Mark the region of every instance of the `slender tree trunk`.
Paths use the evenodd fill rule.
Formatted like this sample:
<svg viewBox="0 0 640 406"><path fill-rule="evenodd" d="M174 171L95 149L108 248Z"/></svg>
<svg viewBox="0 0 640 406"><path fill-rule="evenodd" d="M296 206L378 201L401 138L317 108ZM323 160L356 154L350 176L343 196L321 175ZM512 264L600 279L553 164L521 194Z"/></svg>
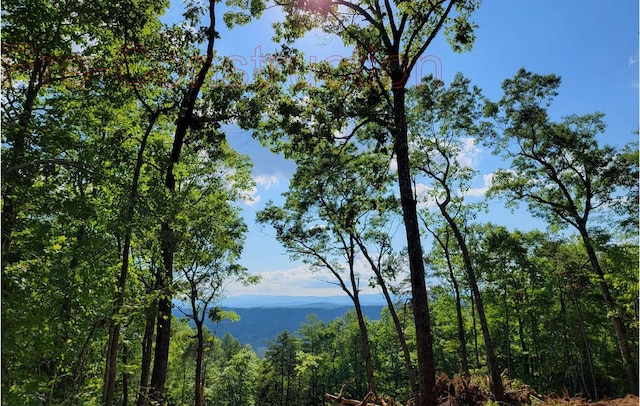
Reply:
<svg viewBox="0 0 640 406"><path fill-rule="evenodd" d="M563 357L565 369L565 376L571 376L572 390L572 394L575 394L577 392L577 388L573 374L570 373L571 360L570 351L571 351L569 343L567 325L567 315L566 306L564 298L563 291L561 287L559 287L559 297L561 313L562 326L563 348Z"/></svg>
<svg viewBox="0 0 640 406"><path fill-rule="evenodd" d="M154 359L154 364L151 378L150 393L150 398L155 401L161 402L164 396L168 362L172 309L172 300L171 285L173 281L173 261L178 242L174 234L173 223L175 214L168 214L161 222L161 245L163 268L159 273L157 280L159 290L163 293L158 306L158 321ZM215 1L209 0L208 7L210 24L207 30L207 49L205 58L194 82L185 95L180 104L180 115L177 120L173 143L165 179L165 188L172 196L176 191L176 182L173 171L174 165L179 162L181 153L188 130L192 121L194 109L201 88L211 67L213 58L213 49L216 35L215 26Z"/></svg>
<svg viewBox="0 0 640 406"><path fill-rule="evenodd" d="M520 344L523 356L523 364L524 374L527 379L527 382L530 382L531 375L529 350L525 340L524 327L524 322L518 313L517 321L518 319L518 327ZM515 307L520 307L517 303Z"/></svg>
<svg viewBox="0 0 640 406"><path fill-rule="evenodd" d="M393 88L393 109L395 124L393 136L394 146L398 169L398 180L400 196L407 241L412 295L412 304L416 334L417 353L419 377L419 396L414 399L416 406L433 406L436 402L434 391L435 383L435 361L433 351L429 309L423 258L415 197L413 192L409 158L408 133L406 118L405 93L406 88ZM401 83L402 77L392 77L395 83Z"/></svg>
<svg viewBox="0 0 640 406"><path fill-rule="evenodd" d="M472 288L470 294L472 313L473 334L474 338L474 349L476 368L480 368L479 354L478 345L478 339L477 326L475 312L475 301L474 296Z"/></svg>
<svg viewBox="0 0 640 406"><path fill-rule="evenodd" d="M585 352L591 375L594 393L594 400L597 400L599 398L596 378L595 377L594 366L590 346L584 325L584 321L580 307L575 291L572 291L572 297L577 316L578 316L580 331L585 347Z"/></svg>
<svg viewBox="0 0 640 406"><path fill-rule="evenodd" d="M363 254L366 258L375 274L376 278L385 298L390 314L392 318L403 354L405 366L413 396L415 397L419 391L418 384L414 371L411 360L410 350L409 350L403 328L398 316L386 283L381 272L380 268L371 257L365 245L357 238L357 242Z"/></svg>
<svg viewBox="0 0 640 406"><path fill-rule="evenodd" d="M403 328L396 311L386 286L384 286L383 290L388 306L398 337L403 354L405 367L411 388L414 395L418 393L418 385L411 359L411 354L406 339Z"/></svg>
<svg viewBox="0 0 640 406"><path fill-rule="evenodd" d="M353 298L353 299L360 331L363 353L365 360L366 371L368 387L369 392L375 392L374 368L372 358L370 343L368 336L368 331L362 308L357 291Z"/></svg>
<svg viewBox="0 0 640 406"><path fill-rule="evenodd" d="M540 341L539 338L537 322L537 318L532 311L529 311L528 314L531 327L533 346L534 354L533 352L533 357L528 357L531 361L531 377L534 378L537 376L536 371L540 371L541 369ZM566 329L566 326L563 327Z"/></svg>
<svg viewBox="0 0 640 406"><path fill-rule="evenodd" d="M450 255L448 249L448 241L449 235L447 234L446 246L442 247L444 248L450 279L453 285L456 303L456 309L457 323L458 337L460 345L461 366L461 370L464 376L470 376L469 369L468 356L466 342L466 338L464 328L464 324L461 305L461 296L457 280L454 273Z"/></svg>
<svg viewBox="0 0 640 406"><path fill-rule="evenodd" d="M98 320L93 323L84 340L83 344L76 360L73 367L74 384L75 386L74 390L78 393L82 387L83 381L86 376L84 369L85 362L90 345L91 344L98 329L104 327L106 324L106 320L103 318Z"/></svg>
<svg viewBox="0 0 640 406"><path fill-rule="evenodd" d="M150 373L151 373L151 366L153 346L153 333L155 326L155 320L157 312L157 303L154 303L148 308L145 326L145 330L142 343L142 356L139 389L136 404L138 406L145 406L147 402Z"/></svg>
<svg viewBox="0 0 640 406"><path fill-rule="evenodd" d="M443 250L445 257L449 274L449 277L454 289L456 304L457 329L460 348L461 367L460 370L465 377L470 375L469 371L468 356L461 305L461 299L459 287L457 279L455 276L449 248L450 235L448 230L445 231L445 236L444 240L436 231L432 231L426 223L425 225Z"/></svg>
<svg viewBox="0 0 640 406"><path fill-rule="evenodd" d="M129 267L129 258L133 228L133 222L138 194L138 190L142 167L144 163L144 154L149 136L155 125L159 112L154 112L150 117L147 127L138 150L128 201L123 220L125 227L123 246L121 252L121 262L120 273L118 281L118 290L113 308L107 348L103 400L104 406L110 406L113 404L117 372L117 356L120 332L120 327L119 314L124 304L124 299Z"/></svg>
<svg viewBox="0 0 640 406"><path fill-rule="evenodd" d="M598 259L596 252L591 242L586 226L582 226L579 230L589 258L593 272L597 275L600 288L602 294L616 335L619 349L625 370L630 391L634 394L638 396L638 385L637 364L633 361L628 343L628 339L624 323L619 310L611 293Z"/></svg>
<svg viewBox="0 0 640 406"><path fill-rule="evenodd" d="M458 329L458 337L460 344L461 370L464 376L470 376L469 367L467 346L466 345L466 337L464 329L464 322L462 313L461 302L461 298L457 282L453 276L453 274L451 274L454 285L454 290L456 302L456 310Z"/></svg>
<svg viewBox="0 0 640 406"><path fill-rule="evenodd" d="M196 320L197 315L194 314L194 321L196 325L197 331L197 342L196 359L195 382L195 406L204 406L204 390L203 369L204 347L203 324L202 320Z"/></svg>
<svg viewBox="0 0 640 406"><path fill-rule="evenodd" d="M510 326L509 312L507 298L507 286L504 282L503 289L503 299L504 315L505 319L504 323L505 339L505 351L507 363L507 377L512 373L511 356Z"/></svg>
<svg viewBox="0 0 640 406"><path fill-rule="evenodd" d="M479 317L485 345L485 350L487 358L487 365L489 372L493 394L496 401L504 401L504 391L502 381L495 354L494 346L492 342L484 309L483 301L479 290L473 266L466 242L455 220L450 216L446 210L446 206L448 202L439 205L440 210L454 234L459 247L461 251L466 273L472 292L475 297L477 312ZM448 188L446 192L450 195Z"/></svg>
<svg viewBox="0 0 640 406"><path fill-rule="evenodd" d="M121 406L129 406L129 373L126 371L122 371L122 387ZM123 343L122 357L122 361L125 366L128 361L128 348L126 344L127 343Z"/></svg>
<svg viewBox="0 0 640 406"><path fill-rule="evenodd" d="M492 342L482 298L477 282L475 273L467 245L459 228L455 221L446 211L444 206L440 206L441 212L447 221L453 232L462 254L464 264L470 286L475 297L477 311L485 344L485 350L487 358L487 365L491 381L492 391L496 401L505 401L504 390L501 377L496 358L494 346Z"/></svg>

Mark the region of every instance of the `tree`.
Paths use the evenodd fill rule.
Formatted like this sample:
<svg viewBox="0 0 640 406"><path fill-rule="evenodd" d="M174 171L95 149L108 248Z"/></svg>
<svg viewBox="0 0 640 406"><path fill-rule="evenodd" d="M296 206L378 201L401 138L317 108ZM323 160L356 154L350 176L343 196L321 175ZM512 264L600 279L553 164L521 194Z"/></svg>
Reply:
<svg viewBox="0 0 640 406"><path fill-rule="evenodd" d="M295 381L296 354L300 347L300 340L285 330L272 342L270 342L265 354L265 369L266 374L262 390L264 393L260 400L271 405L288 406L292 404L293 397L296 394Z"/></svg>
<svg viewBox="0 0 640 406"><path fill-rule="evenodd" d="M409 77L424 53L442 28L455 51L461 51L470 48L474 40L474 24L468 19L479 3L473 1L445 1L383 2L353 2L345 0L304 2L297 1L277 2L286 10L286 21L275 30L279 36L292 40L303 35L308 30L318 27L332 34L338 34L346 45L353 45L357 47L354 57L356 68L361 72L368 72L362 86L372 90L366 100L369 104L375 97L384 104L382 115L373 103L363 109L361 102L359 118L379 124L385 131L377 131L380 143L386 146L390 140L398 165L397 175L409 254L415 324L418 331L418 362L420 374L420 393L415 394L416 404L422 406L435 403L433 392L435 378L423 257L410 166L405 97ZM355 77L348 73L338 77L323 79L334 83Z"/></svg>
<svg viewBox="0 0 640 406"><path fill-rule="evenodd" d="M383 188L388 167L385 157L371 153L358 154L353 145L348 144L340 148L336 148L329 144L324 149L318 144L314 158L303 156L298 160L298 169L292 180L285 205L281 208L271 203L262 211L258 213L258 222L271 224L276 231L276 237L295 258L300 258L313 267L330 271L339 287L348 295L354 305L359 324L368 381L368 391L375 393L374 369L366 323L359 297L359 273L356 261L360 253L358 241L362 238L377 210L383 210L386 205L385 198L378 193L377 188Z"/></svg>
<svg viewBox="0 0 640 406"><path fill-rule="evenodd" d="M218 380L220 386L218 395L214 400L216 404L232 406L251 406L256 404L257 389L259 384L259 372L260 360L253 350L249 347L245 346L232 356L227 365L220 373Z"/></svg>
<svg viewBox="0 0 640 406"><path fill-rule="evenodd" d="M479 88L470 88L470 81L458 73L448 89L439 88L440 82L428 79L424 81L424 86L415 90L415 103L410 116L411 142L415 145L413 157L414 169L417 174L425 175L432 183L432 187L425 197L434 201L440 214L453 234L461 254L467 279L474 297L485 345L485 349L493 394L498 401L504 400L504 390L484 307L483 299L478 284L477 275L469 248L463 232L473 214L473 207L465 203L464 198L475 171L464 161L464 141L473 142L477 129L476 121L481 116Z"/></svg>
<svg viewBox="0 0 640 406"><path fill-rule="evenodd" d="M232 151L224 141L215 148L209 148L205 158L193 153L188 154L185 161L195 161L196 168L190 171L190 176L182 178L179 191L185 209L182 220L185 227L175 228L184 244L176 256L176 266L184 277L186 295L190 305L190 312L185 314L194 322L196 328L195 405L204 406L204 387L203 364L205 346L204 333L205 317L216 323L226 316L220 308L208 308L213 302L222 299L225 283L232 279L243 279L252 281L244 268L236 263L241 253L246 226L232 202L238 197L237 187L247 188L251 183L247 169L243 159Z"/></svg>
<svg viewBox="0 0 640 406"><path fill-rule="evenodd" d="M306 321L302 323L297 333L300 337L302 341L302 347L298 355L297 375L307 376L307 386L301 394L301 398L306 400L309 406L322 406L324 401L323 395L330 389L330 372L326 366L332 361L329 355L329 350L332 336L324 322L318 320L317 315L313 314L307 316Z"/></svg>
<svg viewBox="0 0 640 406"><path fill-rule="evenodd" d="M547 110L557 92L561 79L554 75L538 75L521 69L514 78L503 81L504 95L499 102L487 104L486 112L502 127L500 131L488 131L489 141L512 164L510 169L496 172L490 194L504 196L512 205L524 200L534 215L544 218L555 226L571 226L577 230L583 242L593 272L598 279L605 305L616 335L623 366L627 374L629 389L634 393L638 394L637 366L632 357L624 321L615 297L612 293L598 253L596 230L593 226L598 214L617 204L622 198L620 192L632 187L635 182L636 160L610 146L599 146L595 136L605 130L602 114L572 115L557 123L550 120Z"/></svg>
<svg viewBox="0 0 640 406"><path fill-rule="evenodd" d="M455 274L455 256L456 250L453 245L450 228L446 227L433 230L426 224L424 225L432 235L434 239L437 251L431 254L431 258L438 258L437 252L441 250L441 254L445 259L446 269L448 273L448 278L452 285L454 290L456 313L460 358L461 363L460 372L465 376L470 376L468 354L466 343L466 336L462 308L461 291L458 280ZM434 260L430 265L435 267Z"/></svg>
<svg viewBox="0 0 640 406"><path fill-rule="evenodd" d="M188 23L187 33L181 37L193 40L198 44L203 44L206 50L203 58L198 58L195 77L187 81L183 86L174 125L170 151L164 163L164 205L159 205L159 236L161 248L162 266L156 276L156 290L163 292L158 302L158 314L154 363L150 385L150 396L152 400L162 401L166 379L170 334L173 291L174 265L175 256L183 242L176 227L180 220L184 206L171 204L179 199L179 190L184 150L188 145L192 145L191 154L207 153L207 145L220 145L224 137L221 127L223 123L235 118L238 114L234 107L242 93L241 79L230 61L226 59L217 67L226 75L224 86L217 85L211 78L213 70L214 44L217 39L215 1L209 1L205 7L196 2L188 2L184 15ZM208 20L206 28L200 28L203 19ZM247 188L251 185L244 183L239 188ZM191 29L195 31L195 35L191 33Z"/></svg>
<svg viewBox="0 0 640 406"><path fill-rule="evenodd" d="M531 381L531 364L530 353L525 336L525 321L523 310L529 308L529 295L528 288L540 284L524 243L530 243L533 249L535 242L533 238L528 239L519 231L509 232L504 226L498 226L488 223L481 238L479 250L476 260L479 268L482 272L487 283L487 291L495 290L503 309L503 320L504 344L508 378L514 376L516 368L523 367L523 376L527 381ZM514 315L517 322L519 343L523 357L517 363L511 363L515 357L512 353L512 329L515 324L511 322Z"/></svg>
<svg viewBox="0 0 640 406"><path fill-rule="evenodd" d="M7 74L3 76L3 140L9 146L3 160L3 173L9 181L3 182L2 237L3 269L30 257L30 249L50 238L36 230L46 225L59 241L53 244L58 257L55 262L73 272L57 272L66 276L46 286L66 292L60 304L50 303L52 315L62 313L63 341L55 344L58 348L69 348L79 352L56 357L60 360L78 360L75 367L50 364L47 370L53 375L49 402L63 402L54 392L71 399L84 381L84 369L93 344L110 317L103 304L113 301L110 280L113 264L121 255L120 224L114 220L112 204L119 201L117 185L128 182L122 169L128 164L132 149L123 141L125 129L134 128L139 117L135 111L132 94L113 77L100 77L104 66L112 66L119 47L115 40L124 29L134 35L152 25L164 4L158 1L140 2L141 10L131 10L128 3L42 2L17 1L4 4L3 42L10 52L3 54L3 66ZM3 308L19 309L21 305L13 299L21 290L12 288L10 272L3 275ZM72 337L81 337L87 334L82 344L71 346L64 342ZM90 324L79 332L66 328L79 324L80 319ZM26 233L31 235L29 245L13 239ZM37 280L50 280L37 272ZM112 12L113 8L123 11L119 16ZM104 23L96 27L96 18ZM44 239L37 243L33 237ZM41 258L46 262L52 258Z"/></svg>

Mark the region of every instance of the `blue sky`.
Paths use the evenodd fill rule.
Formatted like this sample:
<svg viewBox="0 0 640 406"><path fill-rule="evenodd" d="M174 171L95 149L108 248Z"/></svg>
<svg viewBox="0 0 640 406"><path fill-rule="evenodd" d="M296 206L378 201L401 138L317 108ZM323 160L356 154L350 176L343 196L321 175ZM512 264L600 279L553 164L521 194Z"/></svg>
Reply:
<svg viewBox="0 0 640 406"><path fill-rule="evenodd" d="M494 100L501 96L501 81L512 76L522 67L539 74L555 73L563 78L560 93L550 110L555 119L570 114L583 114L597 111L604 112L608 128L601 138L602 143L621 145L637 140L638 116L638 2L634 0L603 1L587 0L485 0L473 19L478 23L477 39L471 52L454 54L442 37L433 43L423 65L423 74L435 73L447 83L460 71L482 89L485 95ZM228 139L239 152L250 155L254 162L253 176L258 184L255 193L256 203L242 205L249 230L241 263L252 273L260 273L264 280L259 286L246 288L231 284L226 292L229 296L249 294L298 295L328 296L342 294L336 286L322 281L331 278L323 274L313 274L301 263L291 262L269 229L255 224L255 213L269 200L279 201L295 168L292 164L264 149L245 131L230 129ZM279 12L274 9L266 12L264 18L249 25L229 31L221 29L221 38L216 45L218 54L233 57L237 67L252 72L260 53L272 52L278 47L271 42L271 22L280 18ZM306 55L319 61L334 56L349 57L350 53L341 44L338 38L313 33L299 42ZM513 228L526 229L545 226L540 221L533 219L523 209L513 214L498 201L490 203L490 213L479 218ZM478 146L471 146L469 158L480 173L473 186L479 195L486 186L487 176L504 164Z"/></svg>

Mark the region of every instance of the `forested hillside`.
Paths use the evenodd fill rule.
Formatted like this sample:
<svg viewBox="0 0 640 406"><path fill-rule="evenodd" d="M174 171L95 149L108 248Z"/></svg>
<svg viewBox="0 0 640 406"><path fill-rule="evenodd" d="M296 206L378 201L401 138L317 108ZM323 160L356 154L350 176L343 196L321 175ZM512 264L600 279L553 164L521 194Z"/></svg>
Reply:
<svg viewBox="0 0 640 406"><path fill-rule="evenodd" d="M166 0L7 0L2 2L2 334L1 405L323 405L347 399L367 399L369 404L431 406L439 404L528 403L552 393L592 400L638 394L638 257L638 166L637 119L610 130L600 104L567 112L561 75L524 68L513 71L492 89L482 90L474 82L475 68L446 77L421 73L433 47L451 55L470 52L481 33L476 18L485 5L477 0L247 0L170 2ZM352 309L281 330L268 312L245 314L221 305L230 285L255 287L267 270L244 267L246 254L265 262L274 253L244 244L254 222L286 252L299 273L320 280L348 298ZM256 192L261 177L252 172L252 157L238 152L228 137L238 131L296 166L282 195L262 203ZM275 50L249 73L240 58L217 52L222 34L246 43L234 30L263 21L272 10L264 39L272 38ZM321 61L304 53L305 40L313 36L337 42L349 56ZM264 348L252 348L219 327L238 319L238 312L259 337L272 336ZM379 318L369 314L364 291L377 291L386 303ZM280 269L268 271L282 286L300 281ZM504 224L504 207L516 210L518 223ZM495 165L488 172L480 169L479 150Z"/></svg>
<svg viewBox="0 0 640 406"><path fill-rule="evenodd" d="M228 333L238 340L241 344L249 344L254 351L262 358L270 342L274 340L281 333L285 331L294 332L298 330L303 322L309 317L314 317L319 321L327 323L341 316L349 311L349 307L302 307L294 308L281 307L277 308L228 308L240 317L238 321L224 320L217 324L207 323L208 328L220 337ZM363 306L363 313L371 320L377 320L380 316L382 306Z"/></svg>

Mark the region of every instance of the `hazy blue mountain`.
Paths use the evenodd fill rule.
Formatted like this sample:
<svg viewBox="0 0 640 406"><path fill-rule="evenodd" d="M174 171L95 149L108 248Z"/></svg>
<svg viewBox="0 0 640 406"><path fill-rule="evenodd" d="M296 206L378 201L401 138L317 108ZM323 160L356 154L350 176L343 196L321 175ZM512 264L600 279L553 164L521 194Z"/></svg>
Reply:
<svg viewBox="0 0 640 406"><path fill-rule="evenodd" d="M240 317L240 321L236 322L224 321L219 324L214 324L209 321L205 322L209 328L219 338L229 332L243 344L250 344L258 355L262 356L268 345L269 341L275 339L277 335L286 330L293 333L300 329L301 324L306 321L308 315L313 314L317 315L318 319L326 323L343 315L354 308L351 306L341 306L331 303L320 303L314 307L311 303L301 303L290 307L264 307L244 308L236 307L232 308L224 306L225 310L234 310ZM383 305L368 305L363 307L364 314L371 320L379 320ZM173 312L178 317L185 317L177 310Z"/></svg>
<svg viewBox="0 0 640 406"><path fill-rule="evenodd" d="M353 309L353 304L347 296L331 296L327 297L305 296L244 295L225 298L220 305L226 309L235 311L240 317L240 321L236 322L224 321L219 324L214 324L207 320L206 323L210 330L220 337L229 332L243 344L250 344L259 355L263 354L270 340L276 339L277 335L286 330L293 333L299 330L301 324L306 321L308 315L313 314L317 315L318 319L326 323L343 315ZM360 300L366 316L372 320L379 319L382 308L387 304L382 295L370 294L360 295ZM178 318L185 317L183 313L176 309L173 314ZM175 301L174 305L178 308L186 304Z"/></svg>
<svg viewBox="0 0 640 406"><path fill-rule="evenodd" d="M240 315L240 321L236 322L224 321L217 326L209 326L220 338L228 331L243 344L250 344L259 355L263 354L267 347L269 341L275 339L277 335L286 330L293 333L299 329L302 323L306 321L308 315L313 314L317 315L318 319L326 323L345 314L353 307L307 307L303 305L298 307L244 308L235 308L231 309ZM374 320L379 318L382 306L363 306L363 310L368 318Z"/></svg>
<svg viewBox="0 0 640 406"><path fill-rule="evenodd" d="M274 307L286 307L309 306L317 307L342 306L352 306L351 300L347 295L322 297L312 296L285 296L263 295L243 295L225 298L222 302L222 306L235 308ZM383 295L373 294L361 294L360 299L362 305L386 305Z"/></svg>

